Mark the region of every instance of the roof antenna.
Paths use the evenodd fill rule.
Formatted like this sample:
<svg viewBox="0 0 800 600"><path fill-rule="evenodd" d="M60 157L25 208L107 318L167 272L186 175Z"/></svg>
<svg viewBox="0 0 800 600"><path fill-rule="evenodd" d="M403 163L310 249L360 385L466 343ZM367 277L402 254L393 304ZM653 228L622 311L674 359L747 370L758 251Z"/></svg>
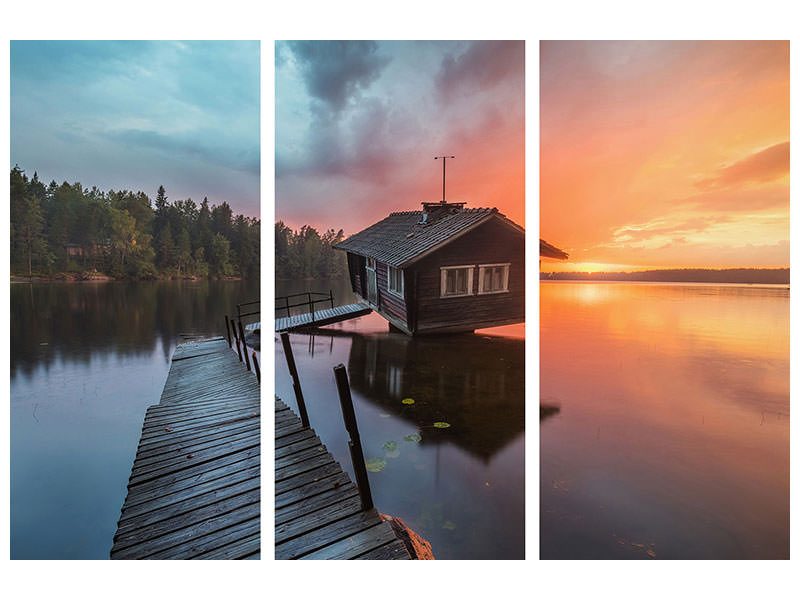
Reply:
<svg viewBox="0 0 800 600"><path fill-rule="evenodd" d="M443 196L440 204L446 204L445 195L445 185L446 163L447 158L455 159L455 156L437 156L433 158L436 160L440 158L443 159L443 183L442 181Z"/></svg>

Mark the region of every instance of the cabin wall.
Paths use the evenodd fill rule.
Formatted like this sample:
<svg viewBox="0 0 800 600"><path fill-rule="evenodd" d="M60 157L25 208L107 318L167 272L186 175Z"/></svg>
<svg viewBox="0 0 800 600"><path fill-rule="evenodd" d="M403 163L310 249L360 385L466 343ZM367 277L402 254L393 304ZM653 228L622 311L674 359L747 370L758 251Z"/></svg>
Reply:
<svg viewBox="0 0 800 600"><path fill-rule="evenodd" d="M416 323L411 323L411 328L419 332L427 330L467 330L496 325L524 321L525 313L525 267L524 234L516 232L496 221L490 221L456 239L417 263L407 270L406 281L416 270ZM441 266L492 264L493 263L510 263L508 293L478 295L478 268L474 269L472 296L441 298Z"/></svg>
<svg viewBox="0 0 800 600"><path fill-rule="evenodd" d="M347 256L348 268L352 291L357 295L361 297L366 297L365 288L363 282L363 275L365 264L365 258L361 256L347 252Z"/></svg>
<svg viewBox="0 0 800 600"><path fill-rule="evenodd" d="M405 300L388 291L388 264L376 261L376 273L380 312L384 312L398 320L407 323L407 313Z"/></svg>

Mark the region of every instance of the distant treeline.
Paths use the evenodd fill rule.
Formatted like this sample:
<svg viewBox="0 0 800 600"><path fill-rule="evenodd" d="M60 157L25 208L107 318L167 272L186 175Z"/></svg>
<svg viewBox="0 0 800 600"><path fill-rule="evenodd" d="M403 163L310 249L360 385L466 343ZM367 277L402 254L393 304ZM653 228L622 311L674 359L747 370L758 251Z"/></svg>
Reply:
<svg viewBox="0 0 800 600"><path fill-rule="evenodd" d="M123 190L104 192L95 187L84 189L80 183L44 184L35 172L31 179L16 165L10 175L11 245L11 275L34 275L51 276L56 273L99 272L118 278L151 279L177 277L258 277L260 273L260 220L234 214L227 202L210 206L206 197L198 207L190 198L169 203L163 186L159 186L154 207L146 193Z"/></svg>
<svg viewBox="0 0 800 600"><path fill-rule="evenodd" d="M276 278L281 279L322 278L335 278L347 275L347 264L345 252L332 249L333 245L346 239L343 230L335 231L331 228L321 235L313 227L305 225L298 231L294 231L279 220L275 225L275 250Z"/></svg>
<svg viewBox="0 0 800 600"><path fill-rule="evenodd" d="M737 268L735 269L673 269L653 270L634 272L564 272L540 273L540 280L586 280L609 281L684 282L778 284L790 284L790 269L771 269Z"/></svg>

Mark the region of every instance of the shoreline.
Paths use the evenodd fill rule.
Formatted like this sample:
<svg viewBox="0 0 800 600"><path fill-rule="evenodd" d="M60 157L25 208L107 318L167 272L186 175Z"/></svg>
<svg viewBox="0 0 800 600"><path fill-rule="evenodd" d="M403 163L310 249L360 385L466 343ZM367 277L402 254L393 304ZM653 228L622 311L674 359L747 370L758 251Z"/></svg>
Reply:
<svg viewBox="0 0 800 600"><path fill-rule="evenodd" d="M92 274L90 277L83 274L61 274L52 277L40 276L32 276L32 277L13 275L10 276L10 283L107 283L111 282L148 281L244 281L247 279L242 277L207 278L191 277L160 277L151 279L117 278L102 274Z"/></svg>

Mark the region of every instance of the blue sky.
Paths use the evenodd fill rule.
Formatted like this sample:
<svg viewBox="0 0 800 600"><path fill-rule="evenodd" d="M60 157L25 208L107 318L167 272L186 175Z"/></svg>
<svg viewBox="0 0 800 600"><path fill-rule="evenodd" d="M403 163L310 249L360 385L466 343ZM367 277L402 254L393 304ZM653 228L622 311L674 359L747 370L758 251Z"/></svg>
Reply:
<svg viewBox="0 0 800 600"><path fill-rule="evenodd" d="M43 181L79 181L86 187L142 190L154 199L158 186L163 184L171 201L190 197L198 204L206 195L212 205L227 201L235 212L259 217L260 157L260 42L195 42L17 41L11 43L11 161L31 175L36 170Z"/></svg>

